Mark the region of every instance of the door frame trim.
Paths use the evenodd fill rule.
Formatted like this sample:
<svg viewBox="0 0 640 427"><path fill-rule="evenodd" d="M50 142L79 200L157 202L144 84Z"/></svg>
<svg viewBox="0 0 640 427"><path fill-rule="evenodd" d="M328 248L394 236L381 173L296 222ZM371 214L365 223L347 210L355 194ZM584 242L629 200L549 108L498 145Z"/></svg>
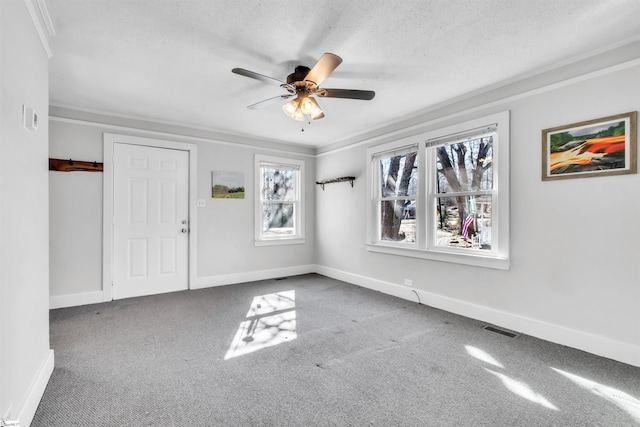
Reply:
<svg viewBox="0 0 640 427"><path fill-rule="evenodd" d="M110 133L103 133L103 140L103 260L102 289L103 301L111 301L113 297L112 287L113 279L113 204L114 189L113 182L114 177L113 160L114 144L118 143L187 151L189 155L189 164L188 179L189 193L188 198L190 227L188 250L188 289L192 289L192 284L197 276L197 211L196 206L197 184L197 144L189 143Z"/></svg>

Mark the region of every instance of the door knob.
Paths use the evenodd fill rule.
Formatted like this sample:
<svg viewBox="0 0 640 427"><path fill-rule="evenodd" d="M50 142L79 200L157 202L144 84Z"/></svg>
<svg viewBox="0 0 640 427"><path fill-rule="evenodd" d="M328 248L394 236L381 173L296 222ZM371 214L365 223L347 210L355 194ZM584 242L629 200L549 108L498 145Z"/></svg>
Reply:
<svg viewBox="0 0 640 427"><path fill-rule="evenodd" d="M181 231L183 233L187 233L188 231L188 229L186 228L182 228Z"/></svg>

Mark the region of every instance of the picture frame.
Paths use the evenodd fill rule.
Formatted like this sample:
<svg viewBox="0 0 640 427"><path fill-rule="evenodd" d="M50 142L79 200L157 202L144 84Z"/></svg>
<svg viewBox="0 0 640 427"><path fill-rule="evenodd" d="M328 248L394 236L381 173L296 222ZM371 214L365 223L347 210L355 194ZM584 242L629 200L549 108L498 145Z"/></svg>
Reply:
<svg viewBox="0 0 640 427"><path fill-rule="evenodd" d="M542 130L542 181L553 180L637 173L637 111L624 113L546 129Z"/></svg>
<svg viewBox="0 0 640 427"><path fill-rule="evenodd" d="M233 199L245 199L244 174L243 172L229 171L215 170L211 172L212 178L212 191L211 196L212 198Z"/></svg>

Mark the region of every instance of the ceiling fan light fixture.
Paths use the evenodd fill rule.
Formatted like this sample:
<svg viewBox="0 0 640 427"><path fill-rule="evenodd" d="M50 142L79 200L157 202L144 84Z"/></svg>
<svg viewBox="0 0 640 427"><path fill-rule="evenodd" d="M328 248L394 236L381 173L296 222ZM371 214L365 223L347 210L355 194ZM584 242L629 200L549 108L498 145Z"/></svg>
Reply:
<svg viewBox="0 0 640 427"><path fill-rule="evenodd" d="M290 117L295 118L295 114L299 107L300 100L296 97L288 103L286 104L282 107L284 112Z"/></svg>
<svg viewBox="0 0 640 427"><path fill-rule="evenodd" d="M304 115L305 114L310 115L314 107L313 98L310 97L305 94L304 96L299 94L299 98L301 98L300 104L300 108Z"/></svg>
<svg viewBox="0 0 640 427"><path fill-rule="evenodd" d="M317 102L314 97L310 96L305 96L302 100L300 104L300 109L305 115L309 115L313 119L318 119L324 117L323 111L322 110Z"/></svg>
<svg viewBox="0 0 640 427"><path fill-rule="evenodd" d="M300 92L297 97L282 107L286 115L298 121L302 121L305 120L305 116L309 116L313 119L318 119L324 117L323 112L314 98L303 92Z"/></svg>
<svg viewBox="0 0 640 427"><path fill-rule="evenodd" d="M299 121L303 121L305 120L305 116L304 114L299 107L295 110L295 111L292 117L296 120Z"/></svg>

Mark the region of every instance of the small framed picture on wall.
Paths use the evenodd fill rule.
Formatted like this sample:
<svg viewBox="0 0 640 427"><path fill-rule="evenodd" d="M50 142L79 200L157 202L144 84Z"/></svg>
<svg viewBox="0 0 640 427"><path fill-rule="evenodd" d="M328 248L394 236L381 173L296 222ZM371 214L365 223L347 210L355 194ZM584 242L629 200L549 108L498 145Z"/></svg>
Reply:
<svg viewBox="0 0 640 427"><path fill-rule="evenodd" d="M225 171L216 170L212 172L212 198L239 199L244 199L245 195L244 178L243 172Z"/></svg>

